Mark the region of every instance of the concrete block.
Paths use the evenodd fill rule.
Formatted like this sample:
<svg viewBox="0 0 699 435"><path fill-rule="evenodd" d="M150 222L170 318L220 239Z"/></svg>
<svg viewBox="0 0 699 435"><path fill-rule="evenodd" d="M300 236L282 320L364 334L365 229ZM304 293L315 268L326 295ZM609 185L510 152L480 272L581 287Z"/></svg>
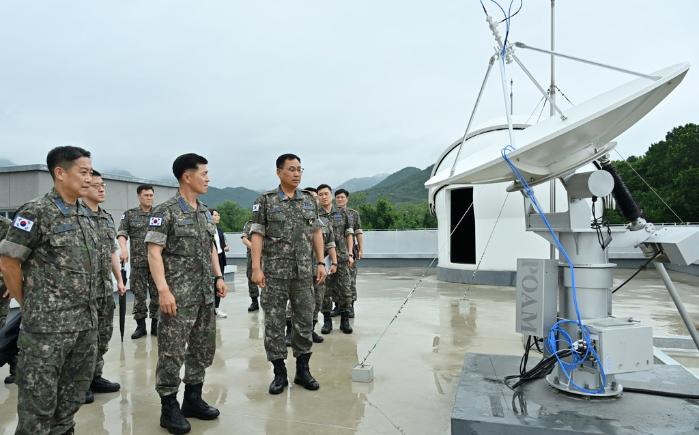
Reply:
<svg viewBox="0 0 699 435"><path fill-rule="evenodd" d="M368 364L361 365L357 364L359 365L354 366L352 370L352 382L358 382L369 383L373 382L374 377L373 370L373 366Z"/></svg>

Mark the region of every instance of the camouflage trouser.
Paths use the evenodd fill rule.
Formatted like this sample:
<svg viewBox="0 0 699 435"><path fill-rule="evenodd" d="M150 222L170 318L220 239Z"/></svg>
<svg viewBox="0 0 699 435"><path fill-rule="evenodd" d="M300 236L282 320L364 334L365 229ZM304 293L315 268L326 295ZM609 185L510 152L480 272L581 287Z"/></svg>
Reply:
<svg viewBox="0 0 699 435"><path fill-rule="evenodd" d="M292 336L292 346L293 354L296 358L301 354L310 353L312 344L312 323L314 304L311 277L300 279L290 279L266 278L266 287L262 288L261 299L261 305L264 311L265 325L265 336L264 343L268 361L285 359L288 355L285 343L285 313L288 300L290 301L293 327Z"/></svg>
<svg viewBox="0 0 699 435"><path fill-rule="evenodd" d="M357 269L357 263L355 263L353 268L350 269L351 281L351 286L352 300L353 302L357 300L357 291L356 284L358 267Z"/></svg>
<svg viewBox="0 0 699 435"><path fill-rule="evenodd" d="M352 302L350 269L347 262L339 261L337 271L333 274L329 275L326 280L326 290L323 301L322 312L328 312L332 310L332 301L335 301L341 310L346 310L350 308Z"/></svg>
<svg viewBox="0 0 699 435"><path fill-rule="evenodd" d="M104 361L103 356L108 350L108 345L113 333L113 320L115 308L115 303L112 296L100 298L97 299L98 324L97 335L98 336L97 351L94 374L94 378L101 376L103 371Z"/></svg>
<svg viewBox="0 0 699 435"><path fill-rule="evenodd" d="M315 306L313 314L313 320L315 323L318 319L318 315L321 310L323 303L326 290L326 283L319 285L314 281L313 287L314 293Z"/></svg>
<svg viewBox="0 0 699 435"><path fill-rule="evenodd" d="M318 314L322 306L325 289L325 283L319 286L315 283L315 279L313 279L313 295L315 303L313 314L313 323L317 322L318 318ZM288 302L286 310L286 319L291 321L292 317L291 303Z"/></svg>
<svg viewBox="0 0 699 435"><path fill-rule="evenodd" d="M249 294L250 298L258 298L260 294L258 286L251 280L252 274L252 264L250 256L248 256L246 269L246 273L248 284Z"/></svg>
<svg viewBox="0 0 699 435"><path fill-rule="evenodd" d="M1 288L0 291L0 328L2 328L5 324L6 318L8 314L9 310L9 308L10 298L3 298L1 293L5 291Z"/></svg>
<svg viewBox="0 0 699 435"><path fill-rule="evenodd" d="M150 313L150 318L157 318L159 311L159 298L157 289L147 267L132 267L129 278L130 288L134 295L133 315L136 320L148 318ZM149 295L150 299L148 306L146 304L146 300Z"/></svg>
<svg viewBox="0 0 699 435"><path fill-rule="evenodd" d="M185 375L183 380L185 384L196 384L203 383L205 376L205 369L211 365L213 361L216 347L216 331L214 303L183 307L177 306L177 315L171 316L161 313L158 324L158 358L156 370L156 391L163 397L177 392L181 381L180 373L183 363L185 366Z"/></svg>
<svg viewBox="0 0 699 435"><path fill-rule="evenodd" d="M17 404L18 420L16 434L38 435L47 434L62 434L74 427L74 416L83 402L93 376L97 344L97 329L91 329L79 332L57 333L33 333L21 330L18 342L20 349L17 374L18 394Z"/></svg>

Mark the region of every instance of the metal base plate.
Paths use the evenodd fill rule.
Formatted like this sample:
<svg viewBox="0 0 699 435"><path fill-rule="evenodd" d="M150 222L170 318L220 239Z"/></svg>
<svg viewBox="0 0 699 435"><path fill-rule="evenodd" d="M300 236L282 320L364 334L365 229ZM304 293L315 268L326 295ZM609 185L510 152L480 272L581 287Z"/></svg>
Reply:
<svg viewBox="0 0 699 435"><path fill-rule="evenodd" d="M553 388L543 379L535 381L514 392L501 382L505 376L518 373L520 357L495 355L467 354L456 396L452 416L452 434L525 434L680 434L699 433L699 400L689 400L625 392L620 397L606 398L582 398L563 393ZM625 386L654 390L699 393L699 380L680 366L658 366L651 371L617 376L617 380ZM530 368L539 362L530 358Z"/></svg>

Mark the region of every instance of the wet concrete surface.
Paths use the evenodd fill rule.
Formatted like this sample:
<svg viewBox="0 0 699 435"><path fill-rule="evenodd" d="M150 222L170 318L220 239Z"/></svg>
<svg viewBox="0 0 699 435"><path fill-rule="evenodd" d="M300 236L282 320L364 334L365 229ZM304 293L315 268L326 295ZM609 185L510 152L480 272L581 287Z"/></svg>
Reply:
<svg viewBox="0 0 699 435"><path fill-rule="evenodd" d="M322 387L314 392L292 385L280 396L270 396L266 391L273 376L263 348L263 313L247 313L249 302L244 274L237 273L232 291L220 306L230 316L217 322L217 351L213 366L208 369L204 390L204 399L221 410L221 417L212 423L191 419L192 433L261 434L395 434L448 434L455 393L467 351L488 354L522 355L521 336L515 332L514 289L438 282L431 270L368 360L373 365L375 380L368 384L351 382L351 368L360 361L375 342L423 273L421 268L366 268L359 271L357 317L353 320L354 334L346 335L339 331L339 319L335 318L334 329L324 343L314 345L310 368ZM159 426L159 399L154 390L157 339L150 336L135 341L128 338L136 325L130 317L127 321L127 335L122 345L116 330L106 356L105 378L122 383L121 393L96 395L95 403L82 407L76 417L78 434L166 434ZM688 335L660 279L651 270L642 273L615 296L615 315L630 316L653 325L657 336ZM12 434L16 423L16 386L0 386L0 433ZM699 278L677 273L671 273L690 313L699 321ZM690 367L698 367L696 352L684 350L682 356ZM633 271L620 269L615 275L616 285ZM2 367L0 377L6 376L8 368ZM291 357L287 364L293 369L294 361Z"/></svg>

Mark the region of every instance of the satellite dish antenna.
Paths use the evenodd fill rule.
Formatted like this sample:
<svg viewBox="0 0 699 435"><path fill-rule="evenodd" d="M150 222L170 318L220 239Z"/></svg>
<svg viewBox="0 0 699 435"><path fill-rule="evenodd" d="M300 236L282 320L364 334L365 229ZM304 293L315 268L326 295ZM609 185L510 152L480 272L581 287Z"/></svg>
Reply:
<svg viewBox="0 0 699 435"><path fill-rule="evenodd" d="M599 198L613 194L623 215L632 225L614 232L628 236L631 246L643 245L643 252L652 257L674 299L673 291L665 276L662 261L689 264L699 259L699 230L695 228L668 228L658 231L642 217L642 213L606 155L615 146L614 139L637 122L665 98L683 79L689 68L688 64L673 65L648 75L518 43L508 43L510 15L494 0L505 16L507 33L504 39L499 34L496 23L481 3L497 46L489 64L465 131L450 170L436 169L425 184L430 190L430 201L436 191L449 184L476 184L514 182L507 190L523 190L526 229L544 238L559 250L562 260L519 259L517 271L517 331L537 337L546 337L548 357L555 357L555 370L546 377L550 385L565 392L590 396L617 396L624 390L614 379L614 374L646 370L652 367L652 328L611 316L611 292L614 264L609 263L607 249L612 237L612 230L605 238L594 205ZM634 75L636 79L563 112L554 102L554 81L547 93L513 51L515 47L536 51ZM506 65L514 62L539 90L551 108L552 117L533 126L516 128L508 102ZM471 132L471 126L491 70L497 60L507 121L507 138L501 133L503 129L496 126ZM531 186L560 178L567 192L568 211L543 212ZM461 159L461 151L467 141L477 145L478 152ZM699 349L699 334L688 319L682 316ZM574 171L594 161L599 171L580 173ZM553 277L550 282L533 277L545 270L556 270L545 275ZM456 147L452 146L440 159L438 167ZM675 300L681 315L684 308Z"/></svg>
<svg viewBox="0 0 699 435"><path fill-rule="evenodd" d="M606 154L616 145L612 140L631 127L663 100L683 79L689 68L689 64L677 64L653 73L654 79L638 78L562 112L562 117L551 117L518 133L517 141L520 146L509 155L532 186L565 175ZM424 184L430 189L445 184L476 184L514 181L514 175L497 150L487 162L474 160L475 165L468 165L468 159L456 174L436 174Z"/></svg>

